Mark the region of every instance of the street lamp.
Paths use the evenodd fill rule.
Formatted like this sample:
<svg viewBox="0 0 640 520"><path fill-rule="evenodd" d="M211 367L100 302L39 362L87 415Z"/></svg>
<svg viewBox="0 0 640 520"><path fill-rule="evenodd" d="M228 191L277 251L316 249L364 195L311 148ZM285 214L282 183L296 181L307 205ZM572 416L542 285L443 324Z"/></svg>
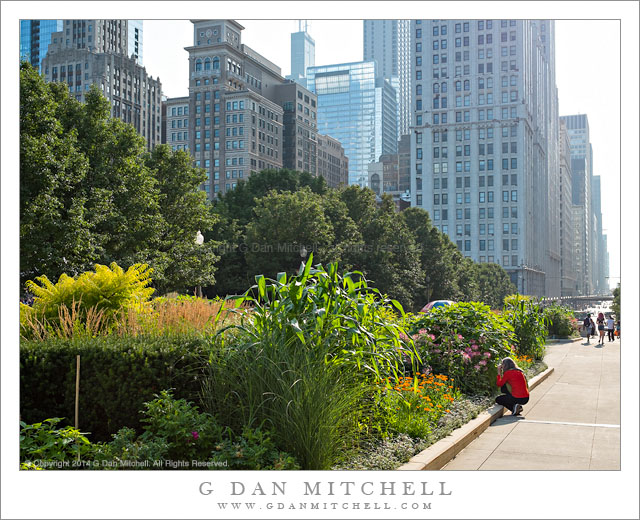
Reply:
<svg viewBox="0 0 640 520"><path fill-rule="evenodd" d="M200 231L201 230L198 230L195 239L195 243L199 246L203 245L204 241L204 237ZM201 287L199 284L197 287L197 296L202 299L202 292Z"/></svg>

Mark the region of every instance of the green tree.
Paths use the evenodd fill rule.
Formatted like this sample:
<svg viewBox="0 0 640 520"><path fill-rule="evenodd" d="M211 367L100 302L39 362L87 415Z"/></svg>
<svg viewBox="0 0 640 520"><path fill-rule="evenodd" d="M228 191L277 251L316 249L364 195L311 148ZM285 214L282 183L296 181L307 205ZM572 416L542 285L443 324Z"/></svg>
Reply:
<svg viewBox="0 0 640 520"><path fill-rule="evenodd" d="M206 171L194 167L190 155L183 151L173 152L168 145L158 145L146 159L146 165L156 180L158 192L158 207L163 220L150 253L149 263L155 266L154 279L155 286L161 291L177 290L181 291L191 289L195 286L205 286L215 284L215 265L219 258L217 251L219 243L215 241L206 241L200 245L195 243L196 233L212 229L218 219L212 212L205 193L198 188L206 178Z"/></svg>
<svg viewBox="0 0 640 520"><path fill-rule="evenodd" d="M397 300L406 308L414 308L417 304L415 297L415 289L419 287L424 277L421 267L419 252L413 236L403 219L396 211L394 202L389 195L384 195L378 208L374 194L370 189L351 186L340 191L340 197L348 208L350 216L362 234L363 246L347 253L346 260L353 268L363 272L368 280L383 293Z"/></svg>
<svg viewBox="0 0 640 520"><path fill-rule="evenodd" d="M298 270L302 261L313 251L315 263L325 263L333 260L333 248L334 238L333 227L325 216L320 196L314 194L308 187L298 191L278 193L273 191L257 201L257 205L254 209L256 218L249 223L246 229L246 242L247 246L246 259L249 272L274 278L278 272L292 273Z"/></svg>
<svg viewBox="0 0 640 520"><path fill-rule="evenodd" d="M27 63L22 63L20 69L20 265L21 285L37 276L48 275L55 279L65 271L72 274L81 272L97 260L97 244L93 237L92 228L85 206L86 199L81 187L89 173L89 162L78 148L76 132L66 132L57 117L58 106L69 96L65 85L46 84L34 68Z"/></svg>
<svg viewBox="0 0 640 520"><path fill-rule="evenodd" d="M517 289L504 269L500 265L493 263L481 263L476 265L476 277L478 288L478 296L479 300L490 306L493 309L501 309L505 298L509 295L517 293Z"/></svg>
<svg viewBox="0 0 640 520"><path fill-rule="evenodd" d="M459 297L458 281L458 266L462 260L462 256L456 247L452 244L447 235L442 233L432 225L428 212L419 207L411 207L404 210L401 214L408 228L412 233L419 250L421 266L424 276L419 286L415 287L415 294L418 306L423 305L431 301L441 299L453 300Z"/></svg>
<svg viewBox="0 0 640 520"><path fill-rule="evenodd" d="M211 240L220 244L221 257L218 263L216 285L208 288L208 294L222 296L242 293L253 284L255 273L250 271L245 254L248 248L245 235L247 225L256 218L254 210L259 200L272 191L281 192L294 192L306 186L314 193L323 194L327 193L325 178L313 176L306 172L299 172L287 169L277 170L266 169L252 174L248 179L240 181L235 189L220 195L212 210L218 218L218 223L207 233L203 233L207 241Z"/></svg>
<svg viewBox="0 0 640 520"><path fill-rule="evenodd" d="M615 318L620 319L621 305L621 287L619 282L617 286L613 291L613 301L611 307L612 312L617 317Z"/></svg>
<svg viewBox="0 0 640 520"><path fill-rule="evenodd" d="M55 281L63 273L74 275L89 269L96 263L108 265L115 262L125 267L138 263L149 263L153 268L156 287L165 290L177 290L214 281L214 265L217 258L213 251L214 243L196 248L195 237L198 230L205 233L215 221L199 188L203 178L203 172L192 167L188 155L159 146L150 156L145 148L145 140L137 134L133 126L110 116L110 105L95 85L86 95L86 103L81 103L70 97L65 84L47 83L28 63L21 64L21 276L23 282L43 274Z"/></svg>

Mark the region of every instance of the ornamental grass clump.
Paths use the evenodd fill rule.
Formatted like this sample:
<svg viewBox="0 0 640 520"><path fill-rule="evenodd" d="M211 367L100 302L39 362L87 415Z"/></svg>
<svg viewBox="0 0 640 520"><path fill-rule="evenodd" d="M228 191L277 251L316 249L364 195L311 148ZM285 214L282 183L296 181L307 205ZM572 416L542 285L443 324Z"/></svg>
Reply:
<svg viewBox="0 0 640 520"><path fill-rule="evenodd" d="M275 281L256 276L257 284L241 297L234 298L238 304L251 303L252 311L242 316L241 323L220 330L209 360L209 374L205 381L202 398L207 410L225 424L252 426L264 422L274 433L274 439L292 453L305 469L329 469L355 441L367 407L376 391L374 382L403 374L402 350L414 361L416 353L399 339L404 329L384 319L382 310L391 305L403 313L400 304L384 298L367 284L361 272L339 275L336 264L312 267L312 255L293 277L280 273Z"/></svg>

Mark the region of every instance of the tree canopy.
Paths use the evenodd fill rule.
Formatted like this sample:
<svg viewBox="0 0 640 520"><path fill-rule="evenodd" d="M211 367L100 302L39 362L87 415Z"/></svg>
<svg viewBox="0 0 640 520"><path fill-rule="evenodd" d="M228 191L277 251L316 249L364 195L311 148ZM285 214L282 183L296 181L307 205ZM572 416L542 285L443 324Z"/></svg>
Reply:
<svg viewBox="0 0 640 520"><path fill-rule="evenodd" d="M20 266L22 283L41 274L55 280L63 273L74 275L92 269L94 264L110 265L113 261L123 266L144 263L152 265L154 285L159 291L184 290L191 286L215 283L215 244L195 245L197 230L205 232L214 226L215 218L199 186L205 178L203 170L193 168L190 156L183 152L174 152L166 145L157 146L151 154L146 150L143 138L137 134L133 126L111 117L109 103L94 85L86 96L86 103L80 103L69 95L65 84L47 83L30 64L22 63L20 74Z"/></svg>

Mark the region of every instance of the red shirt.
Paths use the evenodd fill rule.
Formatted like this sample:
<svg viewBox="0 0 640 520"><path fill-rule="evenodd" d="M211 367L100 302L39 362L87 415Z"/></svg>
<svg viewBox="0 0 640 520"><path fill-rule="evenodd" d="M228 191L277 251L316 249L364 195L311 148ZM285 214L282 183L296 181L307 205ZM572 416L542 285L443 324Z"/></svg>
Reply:
<svg viewBox="0 0 640 520"><path fill-rule="evenodd" d="M529 397L529 393L526 381L523 373L519 370L512 369L505 372L502 378L498 374L496 383L498 387L502 387L504 384L509 383L511 387L511 393L513 397L520 398Z"/></svg>

